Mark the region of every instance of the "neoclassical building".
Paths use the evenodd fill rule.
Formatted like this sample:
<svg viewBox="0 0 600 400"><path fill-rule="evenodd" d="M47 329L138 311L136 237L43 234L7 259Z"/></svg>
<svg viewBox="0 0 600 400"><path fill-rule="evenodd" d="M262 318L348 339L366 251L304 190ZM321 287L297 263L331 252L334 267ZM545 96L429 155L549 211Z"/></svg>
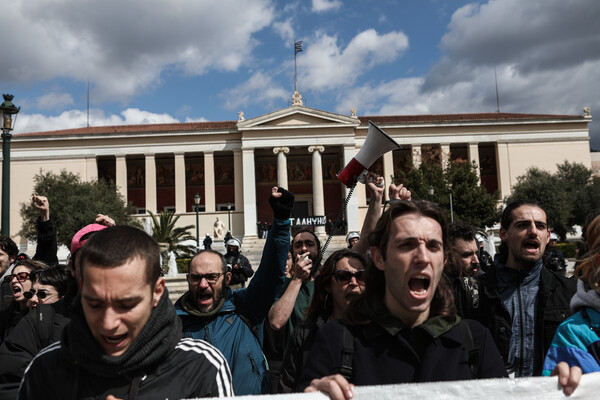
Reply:
<svg viewBox="0 0 600 400"><path fill-rule="evenodd" d="M58 172L63 169L77 173L85 180L100 179L113 180L124 197L135 206L141 218L151 211L173 210L180 215L181 224L195 224L194 195L200 195L200 233L212 233L217 218L238 237L251 238L257 236L257 221L269 221L272 214L267 201L272 185L288 187L296 196L295 216L323 216L336 219L348 190L336 178L336 173L348 163L364 144L370 119L403 147L386 154L372 167L387 178L412 163L454 160L475 161L480 167L481 184L490 192L499 191L502 198L508 195L517 178L533 165L553 172L563 160L580 162L591 168L588 126L592 119L588 109L581 115L549 115L502 113L436 115L356 116L354 109L349 116L306 107L297 97L293 106L246 120L242 112L232 121L93 127L15 135L11 144L11 236L23 245L27 242L16 234L21 226L20 203L29 201L33 186L33 178L40 170ZM365 188L360 183L347 206L346 219L349 230L359 230L367 207ZM432 149L437 149L438 160L426 160ZM324 234L324 227L316 227L317 232Z"/></svg>

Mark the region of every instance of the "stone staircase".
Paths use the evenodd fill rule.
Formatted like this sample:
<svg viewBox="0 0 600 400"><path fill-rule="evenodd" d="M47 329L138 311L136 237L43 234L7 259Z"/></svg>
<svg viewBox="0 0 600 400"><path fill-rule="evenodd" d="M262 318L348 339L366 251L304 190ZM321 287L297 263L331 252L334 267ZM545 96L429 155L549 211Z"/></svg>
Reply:
<svg viewBox="0 0 600 400"><path fill-rule="evenodd" d="M266 239L250 238L245 238L242 242L242 254L247 257L255 271L259 265ZM188 290L188 285L184 274L179 274L175 277L166 276L165 278L171 300L174 302L183 294ZM325 253L323 260L327 259L331 253L339 249L347 247L345 236L333 236ZM222 241L215 241L211 247L215 250L224 253L224 246ZM327 237L319 237L322 245L324 245Z"/></svg>

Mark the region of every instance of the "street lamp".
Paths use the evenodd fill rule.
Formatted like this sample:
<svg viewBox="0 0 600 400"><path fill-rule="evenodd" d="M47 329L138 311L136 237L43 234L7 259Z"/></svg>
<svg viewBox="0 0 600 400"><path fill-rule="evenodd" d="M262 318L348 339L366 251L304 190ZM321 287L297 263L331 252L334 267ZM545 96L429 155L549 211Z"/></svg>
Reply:
<svg viewBox="0 0 600 400"><path fill-rule="evenodd" d="M13 130L16 119L16 115L20 111L20 107L17 107L11 102L14 96L9 94L3 94L4 101L0 106L0 119L2 122L2 155L3 159L2 164L2 201L1 224L1 235L10 236L10 144L12 136L11 131ZM15 115L14 121L11 116Z"/></svg>
<svg viewBox="0 0 600 400"><path fill-rule="evenodd" d="M232 205L231 203L227 203L228 217L228 231L231 232L231 216L230 218Z"/></svg>
<svg viewBox="0 0 600 400"><path fill-rule="evenodd" d="M197 250L199 250L199 207L201 199L200 195L197 192L194 197L195 210L196 214L196 234Z"/></svg>
<svg viewBox="0 0 600 400"><path fill-rule="evenodd" d="M433 202L434 188L431 184L428 189L428 193L430 198L430 201Z"/></svg>

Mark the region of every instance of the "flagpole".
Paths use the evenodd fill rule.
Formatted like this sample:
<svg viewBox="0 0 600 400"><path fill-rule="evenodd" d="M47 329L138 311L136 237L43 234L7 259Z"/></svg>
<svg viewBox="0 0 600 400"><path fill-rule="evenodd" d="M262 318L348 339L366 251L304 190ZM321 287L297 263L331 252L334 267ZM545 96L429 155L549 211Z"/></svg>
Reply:
<svg viewBox="0 0 600 400"><path fill-rule="evenodd" d="M297 63L296 65L297 50L296 43L297 43L294 39L294 67L295 65L294 72L294 92L298 91L297 90Z"/></svg>

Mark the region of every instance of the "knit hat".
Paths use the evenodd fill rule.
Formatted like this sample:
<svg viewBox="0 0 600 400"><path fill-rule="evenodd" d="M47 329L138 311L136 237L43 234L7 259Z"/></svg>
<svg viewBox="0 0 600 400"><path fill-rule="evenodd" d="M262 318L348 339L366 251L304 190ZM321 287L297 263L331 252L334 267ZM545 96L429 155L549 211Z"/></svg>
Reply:
<svg viewBox="0 0 600 400"><path fill-rule="evenodd" d="M90 224L81 229L76 233L72 239L70 248L71 256L84 245L88 238L91 233L95 232L100 231L107 228L107 226L94 223L95 224Z"/></svg>

